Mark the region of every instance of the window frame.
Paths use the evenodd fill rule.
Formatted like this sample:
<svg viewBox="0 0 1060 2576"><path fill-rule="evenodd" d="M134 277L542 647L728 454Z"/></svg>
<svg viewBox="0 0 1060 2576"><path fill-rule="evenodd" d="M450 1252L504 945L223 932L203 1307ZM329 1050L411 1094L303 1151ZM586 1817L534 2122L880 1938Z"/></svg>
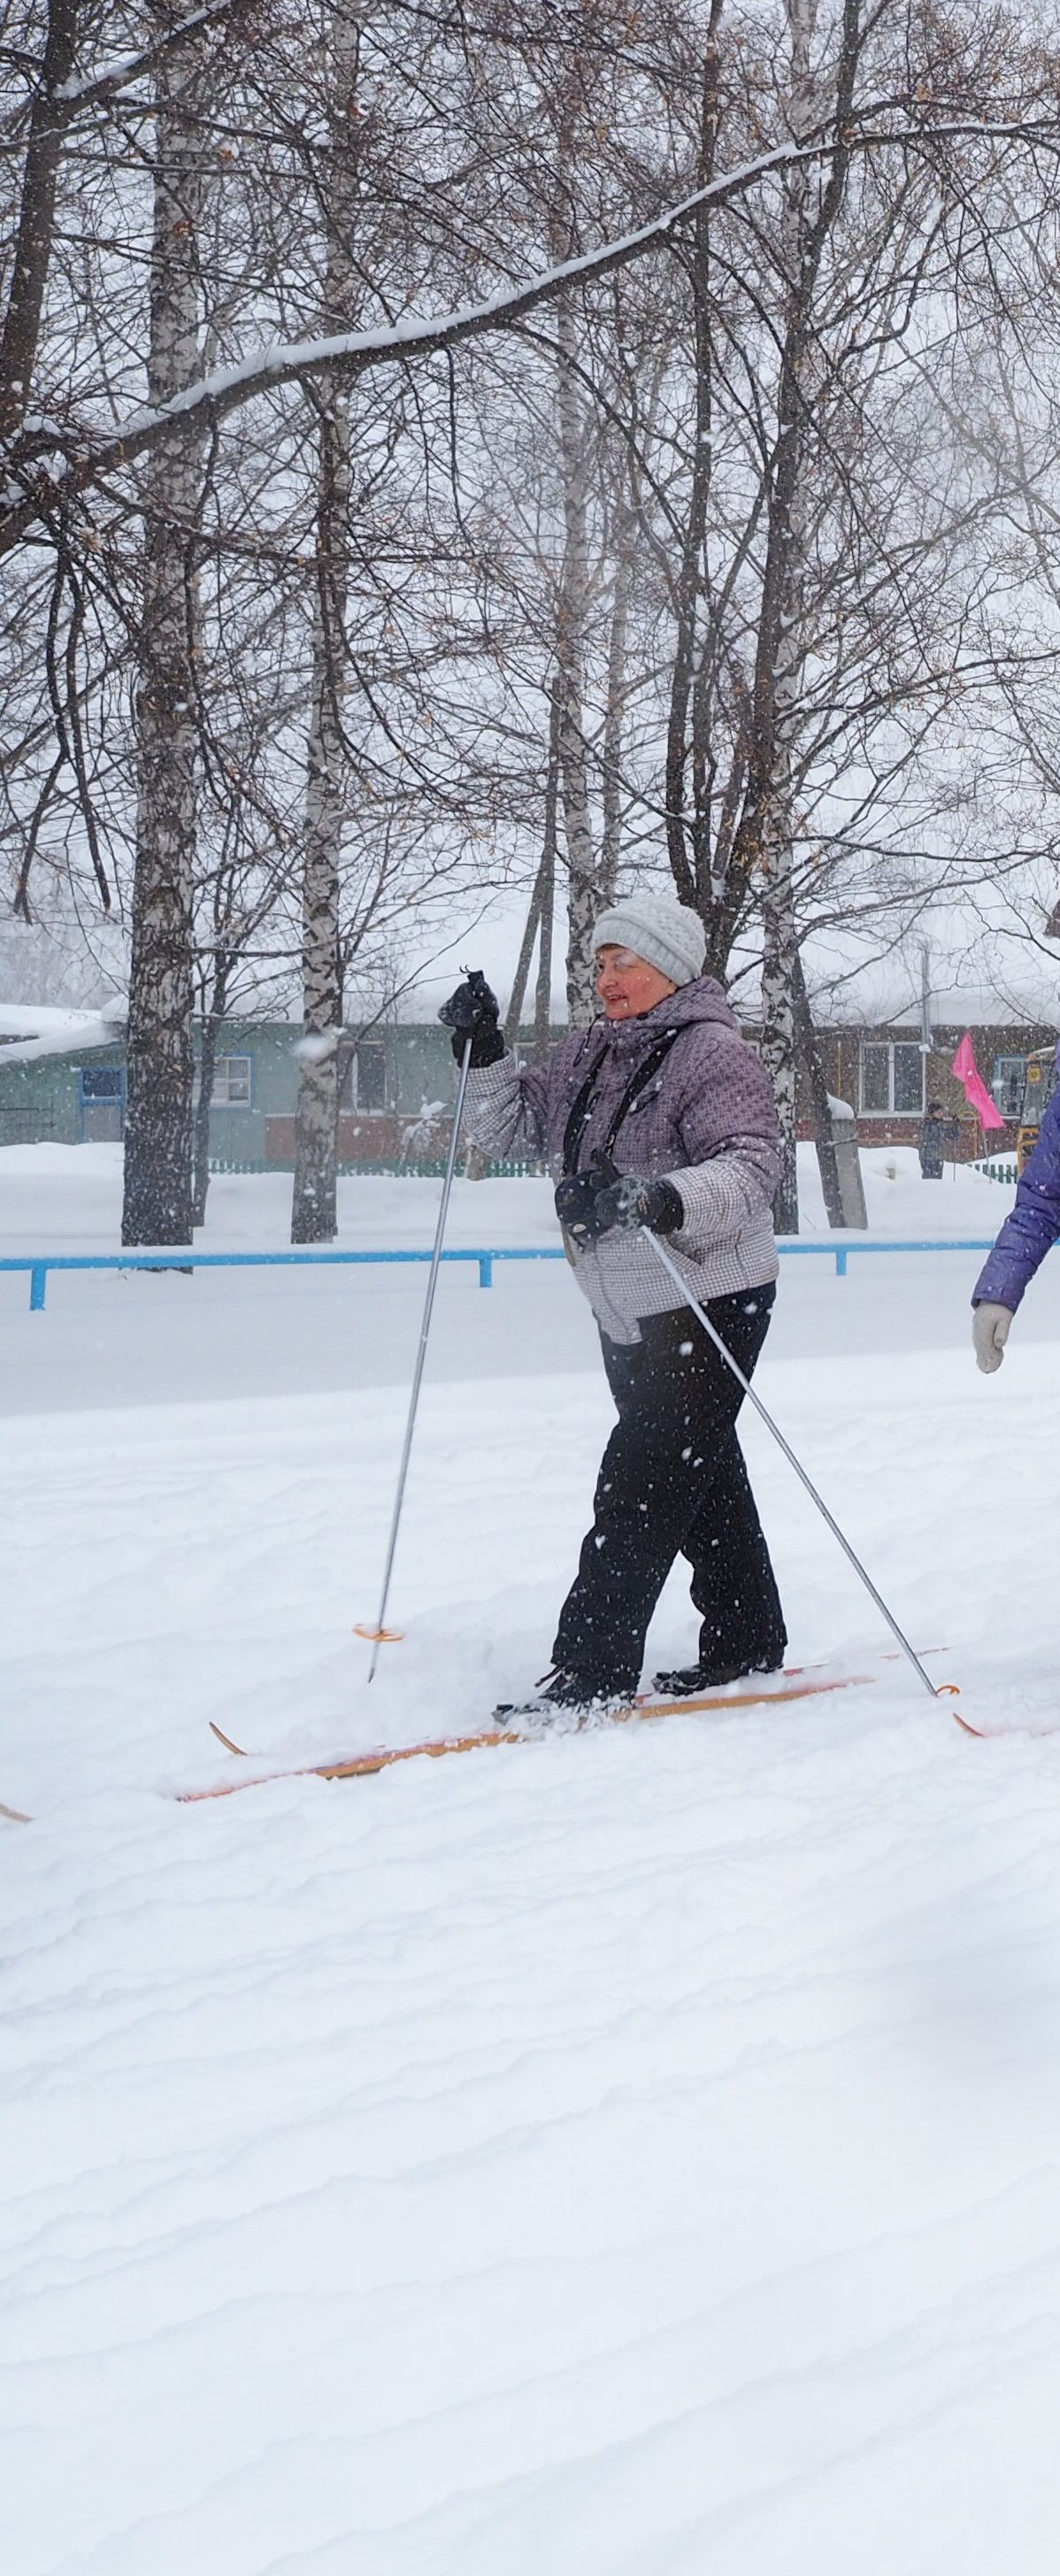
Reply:
<svg viewBox="0 0 1060 2576"><path fill-rule="evenodd" d="M81 1066L77 1067L79 1134L81 1142L117 1142L124 1136L127 1101L126 1071L124 1066ZM113 1120L114 1132L108 1135L96 1133L98 1122ZM97 1090L97 1083L106 1086Z"/></svg>
<svg viewBox="0 0 1060 2576"><path fill-rule="evenodd" d="M79 1091L81 1105L99 1106L112 1104L116 1101L124 1104L125 1092L125 1071L121 1066L80 1066L79 1071ZM105 1087L97 1090L94 1085L101 1082Z"/></svg>
<svg viewBox="0 0 1060 2576"><path fill-rule="evenodd" d="M211 1097L211 1113L215 1110L230 1110L239 1114L253 1107L253 1057L248 1053L233 1054L226 1052L215 1057L213 1072L213 1087ZM246 1098L232 1100L228 1095L229 1068L232 1064L246 1067ZM218 1079L223 1065L225 1069L225 1092L222 1098L218 1093ZM201 1085L201 1068L196 1087L197 1093Z"/></svg>
<svg viewBox="0 0 1060 2576"><path fill-rule="evenodd" d="M351 1058L350 1081L351 1107L354 1113L368 1117L388 1115L388 1061L385 1040L376 1038L365 1038L354 1047ZM370 1104L361 1099L361 1054L370 1054L378 1059L381 1066L381 1099Z"/></svg>
<svg viewBox="0 0 1060 2576"><path fill-rule="evenodd" d="M999 1112L1008 1123L1018 1123L1022 1117L1027 1087L1028 1053L999 1055L994 1058L989 1088ZM1008 1105L1009 1097L1003 1068L1018 1069L1018 1098L1013 1106Z"/></svg>
<svg viewBox="0 0 1060 2576"><path fill-rule="evenodd" d="M858 1117L868 1119L922 1119L925 1110L926 1068L924 1051L919 1041L907 1039L859 1039L858 1054ZM918 1107L895 1107L895 1062L896 1054L917 1056L920 1072L920 1098ZM867 1107L865 1100L866 1058L870 1053L887 1057L887 1106Z"/></svg>

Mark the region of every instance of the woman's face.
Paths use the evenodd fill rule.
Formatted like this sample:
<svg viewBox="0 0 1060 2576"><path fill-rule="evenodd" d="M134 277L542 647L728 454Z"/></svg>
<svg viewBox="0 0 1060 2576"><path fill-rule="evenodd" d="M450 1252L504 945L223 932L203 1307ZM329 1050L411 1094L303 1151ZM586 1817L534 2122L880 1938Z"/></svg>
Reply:
<svg viewBox="0 0 1060 2576"><path fill-rule="evenodd" d="M643 1014L676 990L677 986L653 965L625 948L609 945L599 948L596 957L596 985L608 1020L616 1021Z"/></svg>

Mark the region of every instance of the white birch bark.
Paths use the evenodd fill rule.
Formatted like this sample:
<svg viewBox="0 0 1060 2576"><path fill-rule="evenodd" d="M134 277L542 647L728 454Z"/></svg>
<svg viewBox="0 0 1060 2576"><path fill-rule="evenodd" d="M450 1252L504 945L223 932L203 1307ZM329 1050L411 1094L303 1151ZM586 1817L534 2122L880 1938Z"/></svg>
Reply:
<svg viewBox="0 0 1060 2576"><path fill-rule="evenodd" d="M322 1041L320 1051L303 1062L297 1103L291 1233L293 1244L333 1239L337 1226L338 1042L342 1012L339 931L344 773L343 709L346 685L345 631L348 602L352 438L349 395L337 378L325 378L320 386L316 583L313 624L311 717L308 743L303 879L303 1023L306 1036ZM327 236L323 329L334 333L350 326L356 290L352 251L358 183L354 148L360 37L358 21L340 6L334 17L330 181L325 208Z"/></svg>
<svg viewBox="0 0 1060 2576"><path fill-rule="evenodd" d="M196 836L197 738L193 668L197 626L194 545L202 472L202 440L190 438L156 448L145 466L143 588L136 705L137 803L127 1055L128 1083L122 1240L127 1244L187 1244L192 1233L193 903ZM198 47L191 42L181 52L163 58L156 79L156 164L150 293L149 402L164 404L196 380L201 368L201 318L196 236L202 209L204 170L197 106Z"/></svg>
<svg viewBox="0 0 1060 2576"><path fill-rule="evenodd" d="M553 679L550 702L549 742L542 856L540 873L539 944L534 1023L534 1061L539 1064L546 1062L550 1049L551 1000L559 781L559 725L561 701L558 674Z"/></svg>
<svg viewBox="0 0 1060 2576"><path fill-rule="evenodd" d="M570 362L575 353L575 317L569 296L561 296L558 307L557 411L560 436L564 546L557 611L557 664L561 684L559 722L559 763L568 870L567 1000L571 1025L587 1025L595 1015L593 932L599 904L591 819L588 756L584 732L584 679L585 635L589 588L586 428Z"/></svg>
<svg viewBox="0 0 1060 2576"><path fill-rule="evenodd" d="M792 877L793 833L792 800L793 749L799 722L805 655L802 608L805 515L802 488L806 412L810 397L806 315L795 310L789 322L798 354L783 372L776 466L776 600L767 606L770 633L772 698L769 757L759 812L759 856L762 875L762 1055L772 1077L781 1132L781 1174L775 1204L775 1220L781 1233L799 1232L796 1136L796 1061L794 989L797 943ZM817 0L786 0L790 53L789 121L795 140L802 140L812 123L813 103L810 56L817 16ZM793 303L805 293L804 254L811 182L807 170L798 164L785 180L786 211L783 232L783 261Z"/></svg>
<svg viewBox="0 0 1060 2576"><path fill-rule="evenodd" d="M724 892L713 868L710 798L711 689L706 676L706 634L704 630L706 555L714 454L713 307L710 213L704 205L697 214L690 259L694 330L695 442L686 522L673 592L676 627L666 746L666 817L668 856L678 899L700 909L710 935L712 911ZM720 88L719 29L723 0L710 0L701 89L698 183L705 188L713 176L718 137Z"/></svg>
<svg viewBox="0 0 1060 2576"><path fill-rule="evenodd" d="M615 528L616 567L609 640L606 702L603 735L602 822L597 894L601 910L614 902L621 841L623 719L626 695L627 634L632 583L634 534L633 513L624 504L616 511Z"/></svg>
<svg viewBox="0 0 1060 2576"><path fill-rule="evenodd" d="M797 1067L794 985L798 951L793 885L792 756L800 715L804 664L799 571L800 510L797 502L792 515L791 559L784 587L780 640L775 666L774 738L762 814L761 838L763 950L762 973L762 1053L772 1077L781 1133L781 1172L775 1204L777 1229L787 1234L799 1232L796 1132Z"/></svg>

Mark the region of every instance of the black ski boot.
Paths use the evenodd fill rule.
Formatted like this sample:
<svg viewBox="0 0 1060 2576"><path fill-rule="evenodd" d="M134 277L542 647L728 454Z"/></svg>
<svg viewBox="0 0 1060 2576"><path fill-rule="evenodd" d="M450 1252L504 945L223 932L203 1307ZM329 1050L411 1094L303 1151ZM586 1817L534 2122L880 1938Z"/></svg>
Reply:
<svg viewBox="0 0 1060 2576"><path fill-rule="evenodd" d="M700 1664L667 1672L656 1673L653 1678L654 1687L661 1697L674 1698L704 1696L741 1681L764 1679L783 1670L780 1658L768 1665L750 1666L743 1664L707 1667Z"/></svg>
<svg viewBox="0 0 1060 2576"><path fill-rule="evenodd" d="M501 1726L525 1720L540 1721L563 1719L574 1727L632 1706L634 1693L607 1683L600 1683L593 1676L556 1667L541 1679L531 1697L521 1703L500 1703L493 1711L494 1725Z"/></svg>

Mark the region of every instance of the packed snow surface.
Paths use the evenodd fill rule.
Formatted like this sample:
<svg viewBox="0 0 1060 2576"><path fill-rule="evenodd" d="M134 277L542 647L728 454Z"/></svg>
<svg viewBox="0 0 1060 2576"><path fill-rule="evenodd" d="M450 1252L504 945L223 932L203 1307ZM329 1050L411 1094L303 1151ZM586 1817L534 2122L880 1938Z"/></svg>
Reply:
<svg viewBox="0 0 1060 2576"><path fill-rule="evenodd" d="M1060 1736L1033 1733L1057 1717L1051 1579L1060 1429L1060 1273L1047 1265L1023 1309L999 1377L979 1380L968 1352L968 1256L934 1256L895 1304L900 1257L864 1264L859 1349L830 1357L854 1285L822 1262L789 1263L780 1290L794 1317L769 1345L756 1382L939 1678L959 1680L970 1717L1025 1731L978 1743L883 1650L889 1638L761 1423L744 1431L800 1663L826 1657L873 1678L843 1694L763 1711L598 1730L399 1767L364 1782L287 1781L188 1806L174 1792L241 1776L207 1731L211 1717L267 1769L465 1728L543 1669L610 1413L590 1335L549 1367L547 1345L576 1293L561 1264L525 1273L523 1303L454 1282L446 1346L462 1373L429 1367L391 1606L403 1634L370 1690L354 1622L374 1615L423 1279L400 1310L404 1383L371 1300L343 1309L358 1363L346 1385L299 1392L298 1356L325 1309L247 1301L243 1329L267 1392L201 1397L231 1311L190 1280L110 1282L125 1306L93 1302L91 1279L52 1281L44 1316L5 1301L1 1798L34 1822L5 1824L0 2523L16 2576L737 2576L1053 2576L1060 2497ZM142 1401L124 1371L129 1320L149 1295L161 1380ZM688 1653L694 1629L679 1573L659 1605L651 1660ZM53 1235L74 1224L61 1175L50 1184ZM983 1185L991 1233L1009 1196ZM474 1374L487 1313L492 1375ZM169 1329L182 1297L199 1332Z"/></svg>
<svg viewBox="0 0 1060 2576"><path fill-rule="evenodd" d="M426 1282L420 1267L220 1270L195 1274L50 1274L46 1321L30 1313L27 1274L0 1271L0 1371L7 1370L6 1406L19 1412L178 1399L329 1392L408 1381ZM840 1237L850 1252L848 1277L837 1284L812 1149L799 1149L804 1251L784 1256L784 1287L770 1342L771 1357L866 1353L885 1347L948 1348L963 1327L981 1251L860 1254L858 1234ZM431 1372L438 1381L509 1377L514 1370L594 1372L600 1361L591 1317L559 1257L546 1265L497 1263L492 1290L480 1292L473 1264L444 1268L432 1327ZM31 1252L115 1254L120 1244L121 1147L104 1144L73 1147L41 1145L0 1149L0 1258ZM871 1240L988 1242L1011 1203L1013 1191L966 1167L938 1184L922 1183L915 1153L907 1148L863 1153ZM446 1247L544 1247L559 1255L560 1239L547 1180L456 1181ZM339 1183L339 1247L367 1251L431 1246L439 1198L438 1180L367 1178ZM214 1178L198 1248L212 1252L289 1246L291 1176L278 1174ZM1039 1333L1044 1305L1036 1291L1020 1332Z"/></svg>
<svg viewBox="0 0 1060 2576"><path fill-rule="evenodd" d="M112 1249L120 1244L122 1145L37 1143L0 1148L0 1249ZM915 1148L897 1147L862 1150L869 1234L908 1237L993 1235L1013 1193L972 1166L948 1166L942 1181L923 1183ZM492 1178L472 1183L458 1176L453 1190L447 1241L478 1245L559 1241L549 1180ZM338 1185L339 1244L396 1245L432 1242L440 1184L410 1173L395 1177L340 1178ZM290 1241L291 1175L279 1171L258 1176L218 1175L210 1183L202 1248L282 1247ZM799 1147L800 1212L803 1233L812 1237L828 1235L813 1149Z"/></svg>

